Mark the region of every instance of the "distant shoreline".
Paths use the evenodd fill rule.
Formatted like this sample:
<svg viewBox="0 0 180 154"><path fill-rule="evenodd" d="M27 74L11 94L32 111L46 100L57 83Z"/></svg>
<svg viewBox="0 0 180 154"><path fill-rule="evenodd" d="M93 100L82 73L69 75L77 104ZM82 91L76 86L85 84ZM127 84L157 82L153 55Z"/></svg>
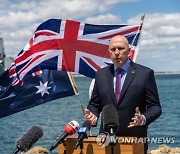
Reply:
<svg viewBox="0 0 180 154"><path fill-rule="evenodd" d="M155 72L155 75L179 75L180 73L180 72Z"/></svg>
<svg viewBox="0 0 180 154"><path fill-rule="evenodd" d="M180 72L155 72L155 75L180 75ZM87 77L81 74L76 74L78 73L72 75L75 77Z"/></svg>

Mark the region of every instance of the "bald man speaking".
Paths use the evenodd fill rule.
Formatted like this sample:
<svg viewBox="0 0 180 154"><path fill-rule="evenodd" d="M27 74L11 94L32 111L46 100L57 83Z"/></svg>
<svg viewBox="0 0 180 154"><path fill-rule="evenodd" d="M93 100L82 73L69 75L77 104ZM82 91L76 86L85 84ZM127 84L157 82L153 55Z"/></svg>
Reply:
<svg viewBox="0 0 180 154"><path fill-rule="evenodd" d="M121 35L117 35L110 40L108 52L113 63L112 65L105 67L101 69L96 73L95 82L90 101L86 110L85 118L91 122L91 125L96 125L99 116L102 111L103 107L109 104L115 106L118 112L119 118L119 127L116 135L119 136L143 137L147 137L147 131L148 125L158 118L161 114L161 107L159 99L158 92L154 75L154 71L147 67L138 64L131 61L128 57L130 50L128 41L125 37ZM102 119L99 133L104 133ZM144 153L147 153L148 146L145 143L145 149Z"/></svg>

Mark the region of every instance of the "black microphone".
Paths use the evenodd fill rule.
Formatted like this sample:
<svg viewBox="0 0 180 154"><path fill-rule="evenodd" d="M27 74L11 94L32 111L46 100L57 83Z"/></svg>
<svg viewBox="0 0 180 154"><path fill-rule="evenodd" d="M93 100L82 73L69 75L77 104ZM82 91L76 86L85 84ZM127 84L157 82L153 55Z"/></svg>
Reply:
<svg viewBox="0 0 180 154"><path fill-rule="evenodd" d="M59 145L57 144L61 144L68 135L72 135L76 132L79 127L79 123L74 120L70 122L65 126L64 131L64 133L59 137L57 139L53 145L51 146L50 151L51 151Z"/></svg>
<svg viewBox="0 0 180 154"><path fill-rule="evenodd" d="M77 141L74 149L77 149L79 145L83 142L84 138L88 138L89 137L89 133L91 126L90 122L87 120L81 125L83 126L78 129L78 136L79 134L78 139Z"/></svg>
<svg viewBox="0 0 180 154"><path fill-rule="evenodd" d="M24 152L25 152L31 148L43 135L43 131L42 128L36 125L34 126L32 126L23 136L18 139L17 138L16 145L16 149L13 153L13 154L17 154L19 151Z"/></svg>
<svg viewBox="0 0 180 154"><path fill-rule="evenodd" d="M115 107L116 106L111 105L107 105L103 108L102 112L103 118L103 127L105 131L109 133L110 137L110 141L109 145L113 146L114 145L116 144L116 138L115 133L117 132L119 125L119 118L117 110Z"/></svg>

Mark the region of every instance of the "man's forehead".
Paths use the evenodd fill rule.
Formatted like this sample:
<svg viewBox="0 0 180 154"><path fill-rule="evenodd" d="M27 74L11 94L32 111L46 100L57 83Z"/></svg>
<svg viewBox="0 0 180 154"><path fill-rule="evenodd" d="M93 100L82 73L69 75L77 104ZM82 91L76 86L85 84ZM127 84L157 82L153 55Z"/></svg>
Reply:
<svg viewBox="0 0 180 154"><path fill-rule="evenodd" d="M128 40L123 36L119 36L121 35L113 37L110 41L110 45L115 44L117 44L120 43L118 44L122 43L128 45L129 45Z"/></svg>

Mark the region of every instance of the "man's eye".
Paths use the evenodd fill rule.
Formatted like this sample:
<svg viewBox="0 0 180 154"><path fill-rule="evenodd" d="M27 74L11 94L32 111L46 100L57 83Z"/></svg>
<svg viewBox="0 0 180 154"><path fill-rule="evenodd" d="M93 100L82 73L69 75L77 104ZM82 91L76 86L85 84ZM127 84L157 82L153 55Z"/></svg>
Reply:
<svg viewBox="0 0 180 154"><path fill-rule="evenodd" d="M116 48L111 48L110 50L114 52L115 50L116 52Z"/></svg>
<svg viewBox="0 0 180 154"><path fill-rule="evenodd" d="M124 48L118 47L116 48L111 48L110 50L114 52L117 50L119 51L123 49Z"/></svg>

